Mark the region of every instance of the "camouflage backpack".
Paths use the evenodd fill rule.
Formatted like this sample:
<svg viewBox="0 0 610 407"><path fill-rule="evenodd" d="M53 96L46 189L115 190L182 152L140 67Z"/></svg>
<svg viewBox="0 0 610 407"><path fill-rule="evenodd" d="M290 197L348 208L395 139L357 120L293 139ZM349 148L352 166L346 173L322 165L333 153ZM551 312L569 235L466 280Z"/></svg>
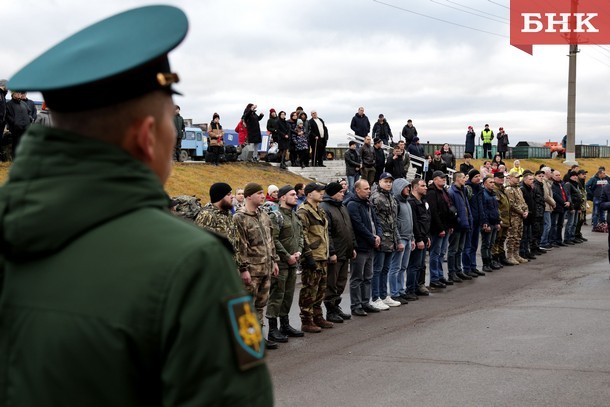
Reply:
<svg viewBox="0 0 610 407"><path fill-rule="evenodd" d="M284 222L284 218L282 214L279 209L279 205L268 201L261 206L262 210L266 212L269 216L271 220L273 225L278 225L280 230L283 226Z"/></svg>
<svg viewBox="0 0 610 407"><path fill-rule="evenodd" d="M191 221L194 221L199 213L202 209L202 206L200 202L200 199L194 196L180 195L181 196L172 197L173 204L175 204L173 213L177 216L187 219Z"/></svg>

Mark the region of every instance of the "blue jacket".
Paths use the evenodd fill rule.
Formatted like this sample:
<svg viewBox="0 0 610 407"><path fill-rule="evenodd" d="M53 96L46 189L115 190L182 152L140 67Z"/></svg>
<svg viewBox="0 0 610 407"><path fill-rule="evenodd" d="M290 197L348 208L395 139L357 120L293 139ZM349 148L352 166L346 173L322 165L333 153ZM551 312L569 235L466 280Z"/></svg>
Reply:
<svg viewBox="0 0 610 407"><path fill-rule="evenodd" d="M371 128L369 120L366 115L360 116L356 113L351 122L350 128L354 131L355 135L359 136L364 137L369 133Z"/></svg>
<svg viewBox="0 0 610 407"><path fill-rule="evenodd" d="M466 192L464 188L460 189L454 184L449 188L448 193L452 200L457 211L457 218L458 228L463 231L467 231L472 229L473 220L471 211L470 206L468 200L466 196Z"/></svg>
<svg viewBox="0 0 610 407"><path fill-rule="evenodd" d="M356 194L354 197L347 202L347 206L356 240L356 250L360 252L369 252L374 250L375 242L375 235L382 237L382 229L376 215L375 210L371 203L367 200L362 200ZM375 233L372 232L371 224L369 216L370 212L374 225Z"/></svg>
<svg viewBox="0 0 610 407"><path fill-rule="evenodd" d="M482 211L483 213L482 204L482 198L483 188L481 183L477 184L472 183L470 180L466 182L465 192L469 202L472 216L473 220L473 225L481 225Z"/></svg>
<svg viewBox="0 0 610 407"><path fill-rule="evenodd" d="M480 224L482 225L486 224L490 226L494 226L499 224L501 219L500 220L499 206L498 201L496 197L495 191L492 190L491 192L484 188L481 197L481 219Z"/></svg>

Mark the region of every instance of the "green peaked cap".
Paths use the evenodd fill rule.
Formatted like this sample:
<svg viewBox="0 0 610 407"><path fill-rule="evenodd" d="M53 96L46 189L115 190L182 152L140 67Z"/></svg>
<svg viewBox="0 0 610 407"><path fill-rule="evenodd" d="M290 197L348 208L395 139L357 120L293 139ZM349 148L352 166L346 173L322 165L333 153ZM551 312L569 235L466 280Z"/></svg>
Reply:
<svg viewBox="0 0 610 407"><path fill-rule="evenodd" d="M178 81L178 76L170 71L167 53L183 41L188 30L188 21L184 12L176 7L160 5L132 9L110 17L85 28L56 45L35 59L19 71L9 80L8 88L25 91L41 91L50 110L69 112L88 110L113 105L158 90L176 93L170 86Z"/></svg>

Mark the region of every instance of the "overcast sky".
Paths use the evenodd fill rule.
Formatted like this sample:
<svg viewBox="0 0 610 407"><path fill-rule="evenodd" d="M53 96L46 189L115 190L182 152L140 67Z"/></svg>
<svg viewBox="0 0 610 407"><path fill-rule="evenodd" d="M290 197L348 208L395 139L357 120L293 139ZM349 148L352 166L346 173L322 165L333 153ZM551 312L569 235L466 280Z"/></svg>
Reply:
<svg viewBox="0 0 610 407"><path fill-rule="evenodd" d="M566 132L567 85L568 71L567 45L536 45L531 56L509 45L509 0L387 0L382 3L370 0L258 1L165 1L182 8L189 17L190 29L184 42L169 55L172 68L182 78L177 87L185 96L174 99L182 108L182 115L196 122L210 122L213 112L219 112L224 128L234 128L246 105L255 102L267 120L270 108L290 112L300 105L309 113L314 108L329 126L332 145L345 141L351 119L359 106L363 106L372 124L382 112L395 134L399 134L407 119L412 119L423 141L463 143L467 125L473 125L478 134L488 122L494 131L503 125L513 146L520 140L559 141ZM121 11L151 3L137 0L78 1L74 0L20 0L3 2L2 9L5 37L0 75L9 78L26 63L59 41L91 23ZM610 136L610 46L585 45L578 56L576 142L606 144ZM473 28L477 31L442 22L437 19Z"/></svg>

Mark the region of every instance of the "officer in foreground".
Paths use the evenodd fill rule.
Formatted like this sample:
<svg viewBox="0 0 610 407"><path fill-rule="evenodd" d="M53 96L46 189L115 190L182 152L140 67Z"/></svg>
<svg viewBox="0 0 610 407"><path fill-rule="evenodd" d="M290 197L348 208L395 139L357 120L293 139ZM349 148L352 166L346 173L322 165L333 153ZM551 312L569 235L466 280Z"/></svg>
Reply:
<svg viewBox="0 0 610 407"><path fill-rule="evenodd" d="M170 70L167 53L185 39L188 23L183 11L170 6L151 6L128 11L101 21L68 38L27 65L9 81L9 88L41 92L54 115L54 128L32 126L24 136L6 184L0 190L0 405L23 406L179 406L235 405L260 406L273 404L270 376L264 361L263 337L251 302L236 274L228 242L172 216L167 210L169 200L162 187L171 172L171 158L175 140L171 84L179 80Z"/></svg>

